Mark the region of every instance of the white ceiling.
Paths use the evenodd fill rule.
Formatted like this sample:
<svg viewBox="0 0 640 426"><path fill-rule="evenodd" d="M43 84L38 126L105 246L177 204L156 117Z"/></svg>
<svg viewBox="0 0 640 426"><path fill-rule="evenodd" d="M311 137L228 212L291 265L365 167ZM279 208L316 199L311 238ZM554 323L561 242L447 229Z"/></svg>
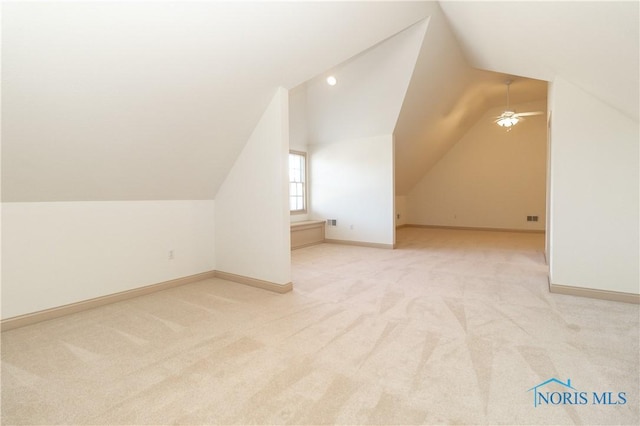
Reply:
<svg viewBox="0 0 640 426"><path fill-rule="evenodd" d="M393 133L415 66L418 54L428 25L427 21L421 21L407 29L307 82L302 85L306 93L306 115L307 145L337 143L348 140L364 139ZM334 86L328 86L325 79L328 74L337 78L338 83Z"/></svg>
<svg viewBox="0 0 640 426"><path fill-rule="evenodd" d="M4 201L134 200L153 199L212 199L278 86L292 88L426 17L428 4L416 2L131 2L4 2L2 13L2 94L3 112L2 143L2 195Z"/></svg>
<svg viewBox="0 0 640 426"><path fill-rule="evenodd" d="M406 195L413 187L463 136L489 108L506 105L506 80L512 80L511 91L512 104L547 99L547 82L512 75L475 69L470 66L447 19L439 8L435 8L430 17L427 30L395 130L395 185L396 195Z"/></svg>
<svg viewBox="0 0 640 426"><path fill-rule="evenodd" d="M550 81L559 75L568 80L637 121L639 116L640 42L640 3L636 1L615 2L611 1L554 1L500 2L474 1L469 2L441 1L441 6L471 65L478 68Z"/></svg>
<svg viewBox="0 0 640 426"><path fill-rule="evenodd" d="M515 104L546 98L547 82L561 76L637 121L639 100L639 2L633 2L461 1L440 1L442 12L434 11L410 86L396 128L396 151L395 162L397 195L406 195L425 173L438 162L487 109L506 103L504 81L512 78L511 101Z"/></svg>
<svg viewBox="0 0 640 426"><path fill-rule="evenodd" d="M293 88L435 13L433 2L145 2L6 2L2 3L2 201L140 200L151 199L212 199L278 86ZM638 2L444 2L440 2L444 14L430 26L422 49L396 129L399 152L396 165L397 182L405 193L428 167L457 140L458 135L483 108L499 105L504 99L502 81L507 74L551 81L559 75L638 121L639 65ZM540 94L540 81L525 88L524 80L515 80L512 102L524 102ZM430 126L449 116L449 127ZM450 24L453 36L442 39ZM469 69L470 65L497 74ZM438 62L451 62L439 70Z"/></svg>

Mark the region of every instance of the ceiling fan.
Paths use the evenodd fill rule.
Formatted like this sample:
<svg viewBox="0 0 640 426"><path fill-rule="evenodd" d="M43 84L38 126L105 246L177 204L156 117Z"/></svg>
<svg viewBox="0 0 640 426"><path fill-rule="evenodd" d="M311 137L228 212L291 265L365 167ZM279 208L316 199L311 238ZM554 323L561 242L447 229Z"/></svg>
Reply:
<svg viewBox="0 0 640 426"><path fill-rule="evenodd" d="M505 83L507 87L507 106L505 111L493 121L502 127L507 128L507 131L511 131L512 127L516 125L519 121L523 120L523 117L530 116L541 115L545 113L541 111L528 112L516 113L514 110L510 109L509 96L509 90L512 80L507 80Z"/></svg>

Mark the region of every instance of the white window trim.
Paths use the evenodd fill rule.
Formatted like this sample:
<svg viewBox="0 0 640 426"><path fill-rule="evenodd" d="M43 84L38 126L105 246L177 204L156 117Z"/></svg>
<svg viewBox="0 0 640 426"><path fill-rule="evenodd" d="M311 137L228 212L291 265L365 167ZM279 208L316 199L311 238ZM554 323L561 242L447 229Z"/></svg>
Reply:
<svg viewBox="0 0 640 426"><path fill-rule="evenodd" d="M295 215L306 214L308 211L307 206L308 208L308 158L306 152L293 150L289 150L289 154L292 154L302 156L304 159L304 175L303 202L304 208L299 210L290 210L290 215ZM291 184L291 180L289 178L289 185ZM289 197L289 204L290 202L290 195Z"/></svg>

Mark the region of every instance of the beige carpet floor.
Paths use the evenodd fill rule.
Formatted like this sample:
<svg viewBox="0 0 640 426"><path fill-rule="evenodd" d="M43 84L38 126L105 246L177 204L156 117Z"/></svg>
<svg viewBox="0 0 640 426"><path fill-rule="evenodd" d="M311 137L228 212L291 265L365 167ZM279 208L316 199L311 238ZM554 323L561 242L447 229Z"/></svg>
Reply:
<svg viewBox="0 0 640 426"><path fill-rule="evenodd" d="M2 333L2 424L554 424L639 424L639 306L549 293L543 253L544 236L532 234L404 228L398 231L398 249L390 250L327 244L297 250L292 253L294 292L281 295L216 279L208 280ZM531 388L551 378L570 383L576 391L589 393L588 404L543 404L535 407ZM613 392L614 400L624 391L627 404L592 404L591 393ZM563 392L563 387L553 383L546 386L548 392Z"/></svg>

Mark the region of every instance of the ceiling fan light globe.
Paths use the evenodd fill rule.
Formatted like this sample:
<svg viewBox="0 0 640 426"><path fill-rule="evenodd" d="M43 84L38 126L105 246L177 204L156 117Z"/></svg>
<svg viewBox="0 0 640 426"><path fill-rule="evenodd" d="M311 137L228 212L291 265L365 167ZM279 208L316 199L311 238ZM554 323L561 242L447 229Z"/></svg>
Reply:
<svg viewBox="0 0 640 426"><path fill-rule="evenodd" d="M511 127L515 125L520 121L517 117L509 116L504 116L497 120L497 124L502 127L507 127L505 128Z"/></svg>
<svg viewBox="0 0 640 426"><path fill-rule="evenodd" d="M512 82L510 79L505 82L506 86L506 101L507 99L506 109L497 119L495 122L500 126L507 129L507 131L510 131L512 127L516 125L520 120L519 114L517 114L514 110L510 110L509 97L509 87Z"/></svg>

